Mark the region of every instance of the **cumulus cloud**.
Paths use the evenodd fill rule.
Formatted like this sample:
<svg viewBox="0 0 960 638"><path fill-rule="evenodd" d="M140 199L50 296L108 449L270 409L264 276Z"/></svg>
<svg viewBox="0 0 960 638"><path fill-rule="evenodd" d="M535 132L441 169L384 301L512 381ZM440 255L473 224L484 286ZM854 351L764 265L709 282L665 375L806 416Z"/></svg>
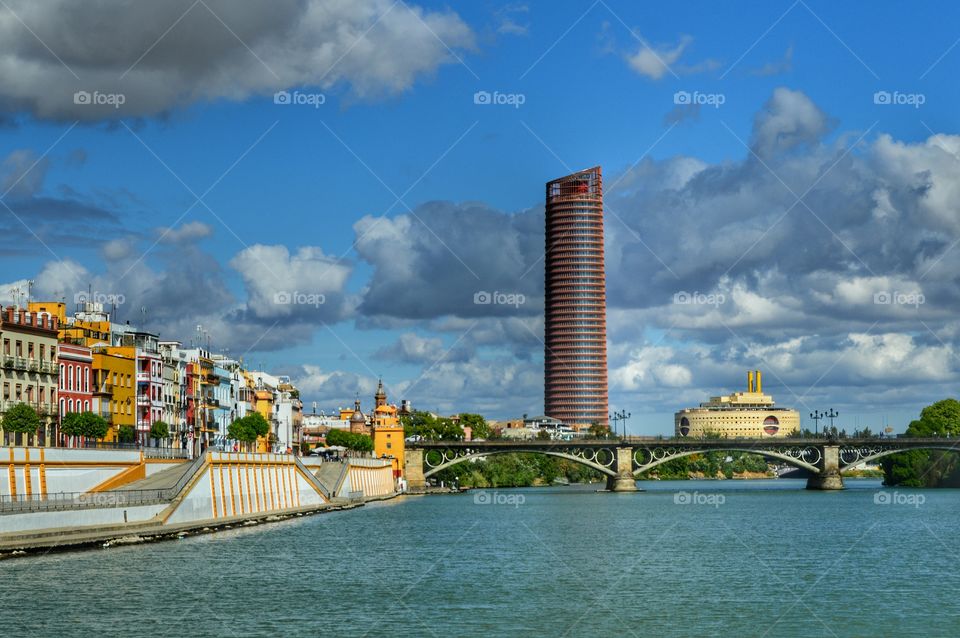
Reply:
<svg viewBox="0 0 960 638"><path fill-rule="evenodd" d="M432 318L447 314L466 317L539 315L542 311L543 257L544 249L542 208L513 214L495 210L481 204L456 204L449 202L432 202L417 208L414 212L393 217L364 217L353 226L357 236L355 247L361 259L373 266L374 270L359 308L364 315L385 315L402 318Z"/></svg>
<svg viewBox="0 0 960 638"><path fill-rule="evenodd" d="M456 61L449 50L473 48L473 31L453 12L382 0L256 0L252 2L175 0L161 3L135 3L113 0L80 5L64 0L38 3L27 0L9 0L9 10L0 14L0 102L7 112L28 112L39 118L92 120L155 115L195 101L221 99L239 100L296 86L316 86L326 90L343 83L359 99L405 91L421 76L433 73L440 65Z"/></svg>
<svg viewBox="0 0 960 638"><path fill-rule="evenodd" d="M348 312L350 302L344 294L345 283L352 271L351 266L324 254L320 247L301 246L293 255L286 246L257 244L244 249L231 260L230 264L242 277L245 285L250 313L262 319L298 317L310 321L338 321Z"/></svg>

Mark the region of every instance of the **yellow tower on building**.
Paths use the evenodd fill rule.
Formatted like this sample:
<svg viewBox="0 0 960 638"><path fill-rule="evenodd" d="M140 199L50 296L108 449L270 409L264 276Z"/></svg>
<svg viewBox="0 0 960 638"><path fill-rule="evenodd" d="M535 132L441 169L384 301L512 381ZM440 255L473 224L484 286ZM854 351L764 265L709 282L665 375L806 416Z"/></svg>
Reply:
<svg viewBox="0 0 960 638"><path fill-rule="evenodd" d="M372 428L374 451L376 457L381 458L386 457L392 459L394 478L402 477L405 448L404 431L399 419L397 406L388 404L386 395L381 379L375 397L375 406L373 415Z"/></svg>

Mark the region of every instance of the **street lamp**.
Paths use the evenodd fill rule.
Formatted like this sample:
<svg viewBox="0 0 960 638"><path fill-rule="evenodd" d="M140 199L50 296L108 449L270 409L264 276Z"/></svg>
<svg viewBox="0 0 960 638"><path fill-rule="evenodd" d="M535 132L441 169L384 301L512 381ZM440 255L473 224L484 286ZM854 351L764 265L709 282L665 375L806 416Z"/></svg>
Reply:
<svg viewBox="0 0 960 638"><path fill-rule="evenodd" d="M830 423L831 431L833 430L833 419L839 416L839 412L836 412L831 408L828 414L822 415L830 419Z"/></svg>
<svg viewBox="0 0 960 638"><path fill-rule="evenodd" d="M818 434L818 421L825 417L825 413L814 410L810 415L810 417L815 423L815 436L819 435Z"/></svg>
<svg viewBox="0 0 960 638"><path fill-rule="evenodd" d="M608 415L608 419L612 421L614 425L614 432L616 435L616 428L618 421L623 423L623 439L626 439L626 420L630 418L633 415L630 413L622 410L618 412L616 410L612 415Z"/></svg>

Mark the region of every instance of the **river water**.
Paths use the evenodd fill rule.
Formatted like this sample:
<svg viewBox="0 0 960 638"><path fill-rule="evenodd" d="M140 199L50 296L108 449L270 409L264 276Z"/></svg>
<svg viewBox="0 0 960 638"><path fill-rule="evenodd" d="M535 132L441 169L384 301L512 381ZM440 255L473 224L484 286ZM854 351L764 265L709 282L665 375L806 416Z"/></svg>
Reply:
<svg viewBox="0 0 960 638"><path fill-rule="evenodd" d="M850 481L842 493L806 492L803 480L648 482L640 494L595 493L596 486L477 491L461 495L405 497L352 510L167 542L29 557L0 562L2 636L245 636L249 635L494 636L955 636L960 634L960 573L957 569L960 490L893 491L881 488L878 481Z"/></svg>

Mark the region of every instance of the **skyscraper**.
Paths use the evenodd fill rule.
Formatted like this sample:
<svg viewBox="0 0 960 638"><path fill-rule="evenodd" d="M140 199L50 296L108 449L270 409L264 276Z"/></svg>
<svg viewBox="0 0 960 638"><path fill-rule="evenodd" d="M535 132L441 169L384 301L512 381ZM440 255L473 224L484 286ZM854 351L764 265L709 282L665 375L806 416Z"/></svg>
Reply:
<svg viewBox="0 0 960 638"><path fill-rule="evenodd" d="M594 167L546 183L545 326L545 413L575 427L587 427L592 423L606 424L608 420L608 399L605 312L606 307L603 232L602 176L600 167Z"/></svg>

